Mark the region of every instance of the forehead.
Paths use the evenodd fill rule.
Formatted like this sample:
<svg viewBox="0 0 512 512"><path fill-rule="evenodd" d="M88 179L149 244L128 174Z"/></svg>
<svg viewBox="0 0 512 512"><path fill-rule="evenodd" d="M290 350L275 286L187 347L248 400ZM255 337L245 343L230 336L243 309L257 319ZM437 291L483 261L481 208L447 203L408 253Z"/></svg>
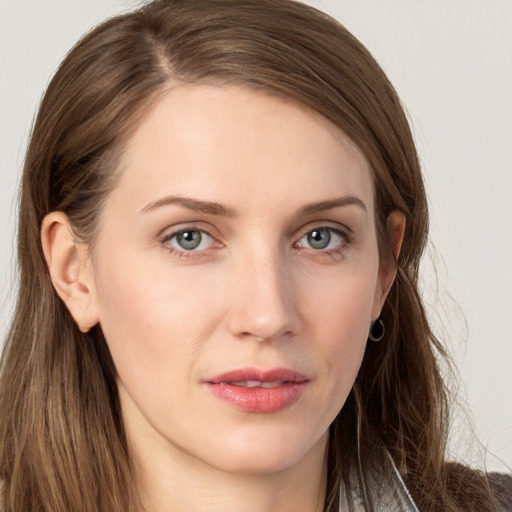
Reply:
<svg viewBox="0 0 512 512"><path fill-rule="evenodd" d="M113 195L122 196L138 209L155 199L155 195L176 194L199 196L229 204L238 202L248 206L264 198L273 204L321 200L335 193L362 195L372 208L373 188L369 164L359 148L336 126L321 116L284 99L237 86L178 85L163 94L146 113L128 139L120 162L121 180Z"/></svg>

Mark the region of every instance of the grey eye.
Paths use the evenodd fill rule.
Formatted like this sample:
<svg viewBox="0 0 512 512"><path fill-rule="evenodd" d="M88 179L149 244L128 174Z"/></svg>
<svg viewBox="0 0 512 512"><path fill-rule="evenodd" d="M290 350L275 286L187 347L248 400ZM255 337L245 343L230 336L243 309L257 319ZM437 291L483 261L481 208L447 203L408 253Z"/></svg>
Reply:
<svg viewBox="0 0 512 512"><path fill-rule="evenodd" d="M343 244L343 242L347 237L342 231L328 227L321 227L313 229L302 236L298 243L299 247L315 249L316 250L325 250L337 248Z"/></svg>
<svg viewBox="0 0 512 512"><path fill-rule="evenodd" d="M199 230L190 229L179 232L169 239L169 243L179 249L185 251L190 251L206 249L211 246L213 240L211 236L206 233Z"/></svg>
<svg viewBox="0 0 512 512"><path fill-rule="evenodd" d="M185 231L176 235L176 240L180 247L185 250L191 250L195 249L200 245L202 238L201 233L197 231Z"/></svg>
<svg viewBox="0 0 512 512"><path fill-rule="evenodd" d="M307 243L314 249L324 249L328 247L330 243L331 239L331 233L329 229L323 228L313 230L306 235Z"/></svg>

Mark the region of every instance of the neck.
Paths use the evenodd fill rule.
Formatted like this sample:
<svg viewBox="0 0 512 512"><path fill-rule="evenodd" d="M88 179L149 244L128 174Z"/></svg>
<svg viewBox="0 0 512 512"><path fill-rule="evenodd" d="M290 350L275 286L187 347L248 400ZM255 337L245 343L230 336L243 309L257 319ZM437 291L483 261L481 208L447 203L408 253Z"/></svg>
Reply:
<svg viewBox="0 0 512 512"><path fill-rule="evenodd" d="M327 477L327 434L305 454L303 458L292 466L272 473L238 473L222 471L176 449L152 450L150 446L137 446L137 443L131 443L137 463L140 489L146 512L202 512L206 509L210 512L280 512L284 510L292 510L296 512L322 512L325 500Z"/></svg>

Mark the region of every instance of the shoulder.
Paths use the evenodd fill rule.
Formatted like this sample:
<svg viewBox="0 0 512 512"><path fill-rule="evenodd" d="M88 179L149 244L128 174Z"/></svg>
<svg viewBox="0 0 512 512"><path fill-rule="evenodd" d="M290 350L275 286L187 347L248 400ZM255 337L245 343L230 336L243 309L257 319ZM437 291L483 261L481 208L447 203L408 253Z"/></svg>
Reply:
<svg viewBox="0 0 512 512"><path fill-rule="evenodd" d="M447 486L455 500L462 505L470 505L474 497L487 494L489 500L493 500L498 511L503 512L512 512L512 474L492 472L486 473L482 471L474 469L459 463L451 462L447 464Z"/></svg>
<svg viewBox="0 0 512 512"><path fill-rule="evenodd" d="M373 465L364 470L360 463L352 466L347 479L340 488L340 502L339 511L351 510L355 512L360 512L369 508L365 504L372 504L371 508L377 512L419 512L423 506L412 497L421 497L421 492L412 493L403 478L389 452L386 450L377 457L373 455L374 462L378 461L379 465ZM512 512L512 474L494 473L486 473L459 463L449 462L444 465L443 486L439 489L441 498L445 504L450 504L446 510L462 510L476 512L488 511L499 512Z"/></svg>

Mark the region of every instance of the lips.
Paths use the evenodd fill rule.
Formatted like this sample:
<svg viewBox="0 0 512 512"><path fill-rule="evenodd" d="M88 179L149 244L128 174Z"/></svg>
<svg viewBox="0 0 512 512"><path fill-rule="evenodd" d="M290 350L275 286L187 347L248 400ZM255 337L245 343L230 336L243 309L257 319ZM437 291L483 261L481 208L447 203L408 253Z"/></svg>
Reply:
<svg viewBox="0 0 512 512"><path fill-rule="evenodd" d="M205 383L208 390L217 398L242 411L256 413L274 413L291 406L299 400L309 385L309 380L305 375L287 368L278 368L270 370L261 370L253 368L246 368L225 373L209 379Z"/></svg>
<svg viewBox="0 0 512 512"><path fill-rule="evenodd" d="M265 381L258 381L251 380L247 381L236 381L225 383L220 382L220 385L230 385L242 387L253 388L260 387L267 388L271 388L280 386L284 385L287 381L278 380L269 382Z"/></svg>

